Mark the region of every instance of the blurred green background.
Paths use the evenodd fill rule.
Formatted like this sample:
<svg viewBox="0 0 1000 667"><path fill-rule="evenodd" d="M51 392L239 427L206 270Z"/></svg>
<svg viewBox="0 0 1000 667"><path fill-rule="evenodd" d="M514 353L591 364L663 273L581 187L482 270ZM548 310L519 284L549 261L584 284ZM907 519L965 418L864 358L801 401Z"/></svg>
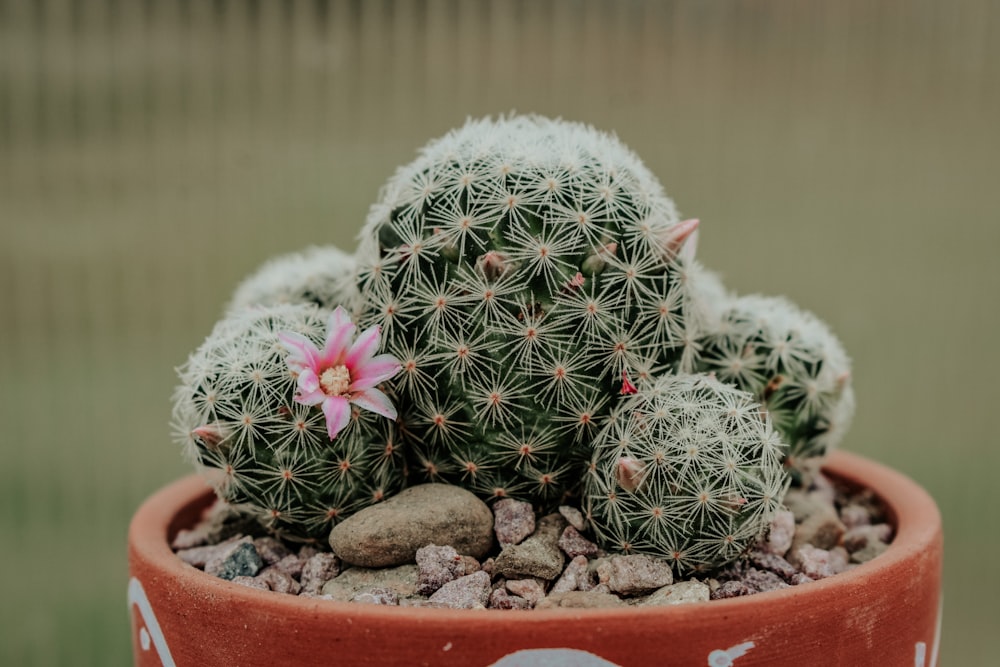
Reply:
<svg viewBox="0 0 1000 667"><path fill-rule="evenodd" d="M924 484L940 503L947 527L943 665L995 665L998 584L997 477L1000 461L996 422L1000 265L1000 6L990 1L869 0L697 2L582 1L530 2L28 1L0 0L0 426L0 554L0 665L125 665L131 661L126 607L125 531L132 510L153 490L188 471L167 431L174 369L207 334L236 283L268 257L321 242L349 248L382 182L423 143L470 117L516 110L565 117L615 131L644 158L686 215L703 220L699 255L739 292L783 293L830 322L854 357L859 414L844 447L892 464Z"/></svg>

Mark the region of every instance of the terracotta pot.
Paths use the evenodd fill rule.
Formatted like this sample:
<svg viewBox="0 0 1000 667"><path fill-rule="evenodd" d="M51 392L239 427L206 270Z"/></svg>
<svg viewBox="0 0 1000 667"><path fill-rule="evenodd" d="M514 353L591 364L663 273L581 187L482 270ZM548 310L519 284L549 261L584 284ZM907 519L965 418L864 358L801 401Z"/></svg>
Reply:
<svg viewBox="0 0 1000 667"><path fill-rule="evenodd" d="M247 588L212 577L180 561L167 546L178 529L192 525L213 497L196 475L170 485L147 500L134 517L129 531L130 600L135 664L141 666L405 665L459 666L496 665L641 665L733 667L823 665L932 667L938 661L942 535L940 515L932 498L911 480L883 466L849 453L836 453L825 470L850 485L874 489L887 505L897 534L891 547L879 557L846 573L814 583L748 597L669 607L530 611L472 611L386 607L301 598Z"/></svg>

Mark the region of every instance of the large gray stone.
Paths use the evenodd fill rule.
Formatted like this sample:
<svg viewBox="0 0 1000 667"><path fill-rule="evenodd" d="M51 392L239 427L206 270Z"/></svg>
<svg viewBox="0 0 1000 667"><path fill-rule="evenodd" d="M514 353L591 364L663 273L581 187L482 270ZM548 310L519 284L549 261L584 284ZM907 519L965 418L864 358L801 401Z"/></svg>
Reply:
<svg viewBox="0 0 1000 667"><path fill-rule="evenodd" d="M344 561L362 567L385 567L414 562L417 549L430 544L452 546L460 554L482 558L493 543L493 515L487 505L470 492L457 486L442 484L425 484L408 488L384 502L363 509L334 527L328 539L333 550Z"/></svg>

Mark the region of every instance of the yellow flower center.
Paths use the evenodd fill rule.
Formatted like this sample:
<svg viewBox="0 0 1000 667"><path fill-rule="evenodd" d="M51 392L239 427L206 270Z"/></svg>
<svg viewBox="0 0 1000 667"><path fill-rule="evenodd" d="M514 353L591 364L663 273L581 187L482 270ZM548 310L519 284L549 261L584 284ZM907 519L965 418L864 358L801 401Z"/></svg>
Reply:
<svg viewBox="0 0 1000 667"><path fill-rule="evenodd" d="M327 368L320 377L320 385L323 391L329 396L341 396L346 395L351 382L350 371L345 365L340 365L333 367Z"/></svg>

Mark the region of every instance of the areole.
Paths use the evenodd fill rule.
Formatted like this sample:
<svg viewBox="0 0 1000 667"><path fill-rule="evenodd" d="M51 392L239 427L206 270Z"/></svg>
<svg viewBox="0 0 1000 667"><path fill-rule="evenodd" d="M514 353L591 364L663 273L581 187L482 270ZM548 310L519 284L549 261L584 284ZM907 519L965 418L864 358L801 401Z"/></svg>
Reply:
<svg viewBox="0 0 1000 667"><path fill-rule="evenodd" d="M902 474L851 453L835 452L825 468L830 475L850 485L874 490L887 506L897 535L886 553L846 573L805 585L747 597L671 607L526 611L473 611L388 607L303 598L250 589L212 577L181 562L169 549L169 539L181 528L191 525L213 496L199 476L191 476L167 486L147 500L134 516L129 533L130 580L128 590L136 666L199 667L218 665L427 665L484 666L579 665L583 667L642 665L731 667L814 665L933 667L937 664L940 629L942 534L940 514L930 495Z"/></svg>

